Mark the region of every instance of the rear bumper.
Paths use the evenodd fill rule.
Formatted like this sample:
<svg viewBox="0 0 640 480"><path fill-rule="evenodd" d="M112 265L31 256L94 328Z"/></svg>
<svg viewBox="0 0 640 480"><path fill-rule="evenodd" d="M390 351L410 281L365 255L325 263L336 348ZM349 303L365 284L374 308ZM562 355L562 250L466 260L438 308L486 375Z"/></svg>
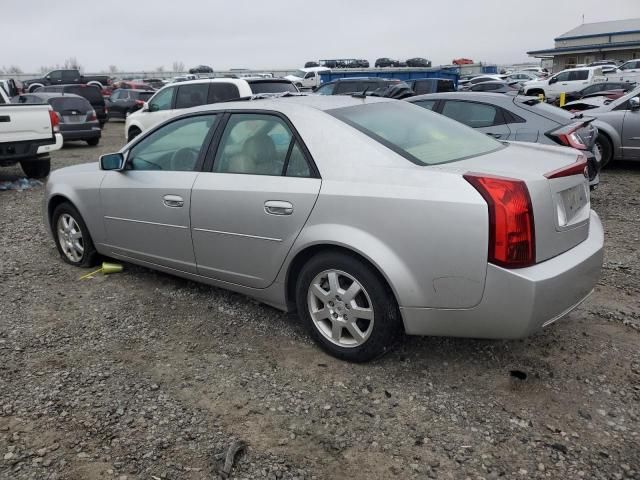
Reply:
<svg viewBox="0 0 640 480"><path fill-rule="evenodd" d="M37 151L37 155L42 155L47 154L53 151L60 150L63 145L63 136L59 133L55 133L55 143L53 144L40 146Z"/></svg>
<svg viewBox="0 0 640 480"><path fill-rule="evenodd" d="M61 131L64 141L81 140L86 140L101 137L101 131L96 121L96 126L86 129L63 130Z"/></svg>
<svg viewBox="0 0 640 480"><path fill-rule="evenodd" d="M532 267L510 270L488 264L485 287L482 300L476 307L469 309L400 308L406 332L412 335L450 336L484 338L523 338L563 317L580 304L589 295L599 279L603 258L604 233L599 217L592 210L590 218L589 234L587 239L567 252Z"/></svg>

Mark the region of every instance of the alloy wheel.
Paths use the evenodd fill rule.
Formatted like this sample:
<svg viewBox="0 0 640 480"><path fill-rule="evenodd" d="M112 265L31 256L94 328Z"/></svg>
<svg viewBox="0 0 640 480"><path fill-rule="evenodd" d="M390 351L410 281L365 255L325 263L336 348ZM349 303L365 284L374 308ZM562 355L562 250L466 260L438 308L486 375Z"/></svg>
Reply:
<svg viewBox="0 0 640 480"><path fill-rule="evenodd" d="M58 217L57 225L58 241L62 250L68 259L75 263L81 262L84 252L84 243L80 227L75 219L69 213L64 213Z"/></svg>
<svg viewBox="0 0 640 480"><path fill-rule="evenodd" d="M308 288L307 301L310 316L317 330L327 339L334 344L343 347L351 348L363 345L370 336L374 326L374 309L369 295L362 284L350 274L340 270L330 269L319 273L313 280Z"/></svg>

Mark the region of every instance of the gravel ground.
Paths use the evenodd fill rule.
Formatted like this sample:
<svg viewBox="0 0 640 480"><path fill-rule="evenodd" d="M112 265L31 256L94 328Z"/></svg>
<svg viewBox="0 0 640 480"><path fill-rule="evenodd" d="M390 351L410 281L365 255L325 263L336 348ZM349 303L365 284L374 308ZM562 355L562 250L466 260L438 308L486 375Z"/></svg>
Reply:
<svg viewBox="0 0 640 480"><path fill-rule="evenodd" d="M41 221L43 187L0 193L0 479L218 479L229 447L239 440L249 445L237 457L230 477L243 479L406 478L492 479L497 478L640 479L640 165L620 165L603 172L601 187L593 194L593 205L606 227L606 259L602 279L591 298L565 319L532 338L520 341L484 341L465 339L409 338L392 354L367 365L354 365L337 361L316 349L296 319L242 296L130 265L120 274L80 281L83 272L62 262ZM97 159L98 154L116 150L122 143L123 123L108 123L100 146L69 145L54 155L54 168ZM1 169L0 182L22 174L17 168Z"/></svg>

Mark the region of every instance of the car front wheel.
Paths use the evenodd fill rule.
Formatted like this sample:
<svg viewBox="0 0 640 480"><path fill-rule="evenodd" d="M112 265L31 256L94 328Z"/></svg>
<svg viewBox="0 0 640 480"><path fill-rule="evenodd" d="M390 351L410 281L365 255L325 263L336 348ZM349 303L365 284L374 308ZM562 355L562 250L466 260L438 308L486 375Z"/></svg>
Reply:
<svg viewBox="0 0 640 480"><path fill-rule="evenodd" d="M375 271L368 265L356 258L340 252L327 252L318 255L309 260L298 276L296 300L298 312L316 342L331 355L344 360L356 362L365 362L385 354L392 348L399 336L401 323L397 306L391 290Z"/></svg>
<svg viewBox="0 0 640 480"><path fill-rule="evenodd" d="M97 262L98 256L88 230L81 216L75 207L69 203L65 202L57 206L54 211L52 217L52 227L57 248L64 261L75 266L84 267L89 267L94 266Z"/></svg>

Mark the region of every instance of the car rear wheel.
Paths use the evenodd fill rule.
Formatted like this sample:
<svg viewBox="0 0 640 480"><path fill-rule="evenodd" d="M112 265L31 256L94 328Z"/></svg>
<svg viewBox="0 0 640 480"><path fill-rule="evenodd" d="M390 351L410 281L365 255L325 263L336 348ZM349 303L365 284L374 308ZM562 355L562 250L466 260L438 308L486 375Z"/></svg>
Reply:
<svg viewBox="0 0 640 480"><path fill-rule="evenodd" d="M27 177L34 178L38 179L45 178L49 175L50 171L50 158L45 159L29 160L20 162L21 167L23 171Z"/></svg>
<svg viewBox="0 0 640 480"><path fill-rule="evenodd" d="M90 267L95 265L98 259L98 255L88 230L81 216L75 207L68 202L64 202L57 206L53 212L51 224L56 242L56 246L63 260L72 265L82 267Z"/></svg>
<svg viewBox="0 0 640 480"><path fill-rule="evenodd" d="M99 144L100 138L93 138L86 141L89 146L96 146Z"/></svg>
<svg viewBox="0 0 640 480"><path fill-rule="evenodd" d="M599 152L601 159L601 169L605 167L611 160L613 155L613 150L611 142L606 136L601 133L597 136L595 147Z"/></svg>
<svg viewBox="0 0 640 480"><path fill-rule="evenodd" d="M356 362L365 362L382 355L391 350L399 336L401 323L398 309L392 292L377 272L360 260L339 252L326 252L318 255L309 260L300 273L297 283L296 296L297 308L300 316L316 342L331 355L344 360Z"/></svg>

